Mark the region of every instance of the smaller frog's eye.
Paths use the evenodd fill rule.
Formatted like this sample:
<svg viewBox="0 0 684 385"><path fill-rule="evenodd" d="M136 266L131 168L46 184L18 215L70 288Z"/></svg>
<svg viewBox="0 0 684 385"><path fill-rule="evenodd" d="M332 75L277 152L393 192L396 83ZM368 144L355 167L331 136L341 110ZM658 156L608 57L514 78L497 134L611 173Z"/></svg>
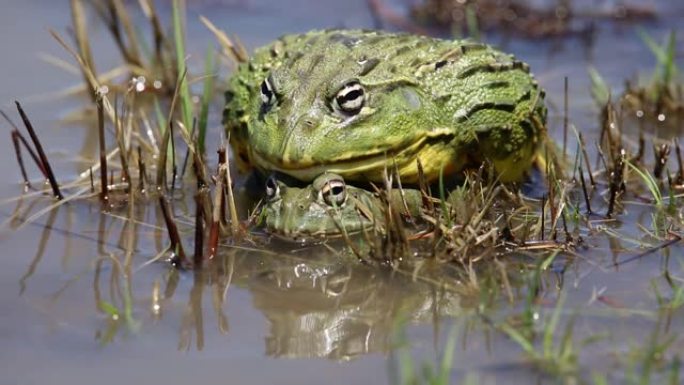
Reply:
<svg viewBox="0 0 684 385"><path fill-rule="evenodd" d="M267 77L262 82L260 88L260 96L262 101L264 105L270 105L274 104L276 100L276 96L271 83Z"/></svg>
<svg viewBox="0 0 684 385"><path fill-rule="evenodd" d="M322 195L324 201L329 205L335 207L340 207L345 203L347 194L346 193L346 186L344 181L341 177L335 176L331 176L326 182L320 190L320 194Z"/></svg>
<svg viewBox="0 0 684 385"><path fill-rule="evenodd" d="M365 92L362 85L356 81L347 84L341 89L338 91L333 100L333 106L345 113L350 114L357 114L363 107L365 100Z"/></svg>
<svg viewBox="0 0 684 385"><path fill-rule="evenodd" d="M279 197L280 193L280 189L276 179L274 176L270 176L266 181L265 188L266 196L268 200L273 200Z"/></svg>

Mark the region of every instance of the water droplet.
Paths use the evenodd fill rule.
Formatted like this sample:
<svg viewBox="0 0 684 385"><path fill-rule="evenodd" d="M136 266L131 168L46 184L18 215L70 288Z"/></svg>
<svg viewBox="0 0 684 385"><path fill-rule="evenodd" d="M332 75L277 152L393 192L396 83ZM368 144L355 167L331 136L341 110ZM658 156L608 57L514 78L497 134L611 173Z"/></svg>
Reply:
<svg viewBox="0 0 684 385"><path fill-rule="evenodd" d="M644 112L642 110L638 110L636 111L636 115L638 118L642 118L644 116Z"/></svg>
<svg viewBox="0 0 684 385"><path fill-rule="evenodd" d="M142 92L145 90L146 86L146 80L144 76L140 76L131 80L134 85L136 92Z"/></svg>
<svg viewBox="0 0 684 385"><path fill-rule="evenodd" d="M161 89L162 87L162 82L159 80L155 80L153 83L153 87L156 89Z"/></svg>
<svg viewBox="0 0 684 385"><path fill-rule="evenodd" d="M663 113L659 114L658 114L657 118L659 122L664 122L666 118L665 114L661 114Z"/></svg>

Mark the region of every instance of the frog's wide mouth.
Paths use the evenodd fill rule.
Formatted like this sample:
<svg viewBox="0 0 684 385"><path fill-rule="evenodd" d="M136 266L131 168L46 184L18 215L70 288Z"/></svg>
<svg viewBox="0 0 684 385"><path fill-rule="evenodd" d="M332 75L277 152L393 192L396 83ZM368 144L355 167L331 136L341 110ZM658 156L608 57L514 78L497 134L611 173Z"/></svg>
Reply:
<svg viewBox="0 0 684 385"><path fill-rule="evenodd" d="M313 245L324 242L329 239L338 239L343 236L343 232L340 230L333 230L329 229L325 230L310 231L299 229L290 230L279 228L268 228L265 232L283 241L298 243L304 245ZM362 231L363 227L358 229L350 229L345 232L349 235L354 235Z"/></svg>
<svg viewBox="0 0 684 385"><path fill-rule="evenodd" d="M361 220L354 222L340 222L332 226L323 226L319 228L311 229L298 227L294 228L285 228L281 226L271 226L264 229L267 233L281 240L303 244L317 244L329 239L338 239L343 237L343 235L353 236L373 226L373 222Z"/></svg>
<svg viewBox="0 0 684 385"><path fill-rule="evenodd" d="M444 163L438 151L426 151L437 141L448 143L448 137L453 137L451 130L445 134L446 130L436 130L428 135L422 136L412 143L406 145L359 154L355 156L349 155L343 156L338 159L331 159L326 162L316 162L309 156L294 160L287 156L273 156L261 153L256 150L252 152L254 162L260 168L265 170L282 172L304 181L311 181L325 172L331 172L339 174L347 180L369 180L378 182L382 180L385 169L396 164L399 168L408 167L415 167L416 160L420 155L422 163Z"/></svg>

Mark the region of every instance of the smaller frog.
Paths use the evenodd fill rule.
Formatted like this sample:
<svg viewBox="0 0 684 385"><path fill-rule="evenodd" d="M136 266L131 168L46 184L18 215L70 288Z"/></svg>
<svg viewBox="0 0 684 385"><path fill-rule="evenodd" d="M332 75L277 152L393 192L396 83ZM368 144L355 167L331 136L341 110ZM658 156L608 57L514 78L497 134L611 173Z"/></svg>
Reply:
<svg viewBox="0 0 684 385"><path fill-rule="evenodd" d="M286 240L301 241L339 237L345 234L353 234L372 227L374 223L382 221L386 206L379 194L346 184L342 177L333 173L325 173L315 178L311 184L304 187L295 187L289 186L272 176L266 181L266 199L260 214L260 223L268 232ZM391 189L388 195L392 208L404 216L419 216L422 205L422 193L417 189Z"/></svg>

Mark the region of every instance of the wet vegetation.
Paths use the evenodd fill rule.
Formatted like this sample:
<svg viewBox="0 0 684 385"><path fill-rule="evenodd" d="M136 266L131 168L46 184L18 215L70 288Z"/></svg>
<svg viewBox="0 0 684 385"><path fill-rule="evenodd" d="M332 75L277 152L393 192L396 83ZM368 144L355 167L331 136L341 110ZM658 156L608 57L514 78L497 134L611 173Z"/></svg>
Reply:
<svg viewBox="0 0 684 385"><path fill-rule="evenodd" d="M174 0L170 22L163 20L151 0L140 0L138 9L117 0L71 1L74 28L68 39L53 30L56 41L72 56L84 79L85 109L98 138L99 158L72 180L57 180L27 110L16 104L24 132L5 111L25 188L11 221L15 229L46 216L48 226L65 203L99 208L101 217L92 288L98 313L105 316L96 337L103 346L163 317L184 276L193 280L181 321L178 349L204 348L206 314L203 298L210 298L217 328L223 335L231 330L225 308L232 288L249 288L272 327L265 354L277 357L323 357L345 361L373 351L389 354L389 378L395 384L484 384L476 371L456 374L452 365L469 350L457 348L473 335L497 336L517 365L542 382L605 384L680 384L683 349L684 261L681 257L684 175L680 142L684 111L684 86L676 63L678 50L674 31L662 42L642 31L641 41L658 63L648 79L628 79L623 92L609 89L597 70L590 69L599 117L595 127L575 127L565 107L562 144L544 143L537 180L524 185L498 184L487 164L464 174L462 183L450 191L443 184L419 184L424 202L420 218L401 218L390 203L389 190L405 188L390 169L378 193L385 205L373 228L335 240L304 246L274 240L255 225L260 203L245 198L246 181L232 171L230 150L207 141L210 104L222 101L223 75L248 56L243 46L205 18L201 20L218 39L209 43L202 70L186 66L184 3ZM627 20L657 17L654 10L625 4L600 14L582 14L564 0L551 9L538 9L521 1L428 1L416 5L410 14L419 24L456 31L501 29L530 37L562 36L589 31L596 18ZM623 269L646 259L659 261L659 276L647 277L650 303L626 303L594 287L590 299L569 300L567 291L583 284L586 274ZM105 25L121 55L121 67L107 73L97 72L86 27L92 22ZM412 323L435 324L434 345L438 358L430 364L404 334ZM649 328L643 337L625 341L619 331L597 329L593 317L615 324L637 320ZM155 263L166 273L153 283L136 281L136 272ZM137 249L147 231L154 231L158 255L142 256ZM131 12L141 13L149 23L143 33L131 23ZM20 283L24 288L43 256L39 250ZM33 181L30 163L36 167L50 188ZM370 2L378 18L388 20L380 2ZM601 133L594 142L583 134L589 130ZM282 303L301 301L296 312ZM315 319L313 330L304 328L307 319ZM38 248L45 248L47 229Z"/></svg>
<svg viewBox="0 0 684 385"><path fill-rule="evenodd" d="M656 19L657 15L651 5L644 5L639 2L619 2L597 9L587 9L570 0L554 0L542 5L538 2L523 0L426 0L417 2L410 11L411 18L417 25L449 31L456 35L479 36L480 32L494 31L498 33L511 34L526 38L551 38L576 36L588 38L595 32L596 24L601 21L610 21L622 23L638 21L647 21ZM387 22L403 26L411 22L395 17L390 17ZM380 0L369 0L378 9L384 9Z"/></svg>

